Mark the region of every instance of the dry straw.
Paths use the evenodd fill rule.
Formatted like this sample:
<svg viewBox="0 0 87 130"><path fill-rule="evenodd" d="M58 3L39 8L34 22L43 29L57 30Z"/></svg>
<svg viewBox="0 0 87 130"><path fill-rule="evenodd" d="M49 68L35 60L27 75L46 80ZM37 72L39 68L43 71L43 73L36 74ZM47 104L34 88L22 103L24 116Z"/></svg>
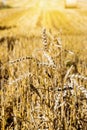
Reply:
<svg viewBox="0 0 87 130"><path fill-rule="evenodd" d="M36 130L86 130L87 128L87 107L86 103L87 97L87 78L84 73L84 75L83 75L78 66L79 62L78 63L74 60L76 55L76 54L69 50L65 48L64 49L63 43L60 36L56 37L54 36L48 31L44 28L42 32L42 42L43 48L41 49L42 57L43 57L40 61L39 56L27 56L18 58L14 60L14 59L4 64L1 64L0 69L0 83L3 83L0 90L0 98L1 102L0 107L0 115L1 113L0 120L0 124L1 130ZM5 77L6 79L6 75L5 68L6 70L7 68L9 77L8 78L6 83ZM71 62L68 64L67 60ZM78 68L76 72L76 67Z"/></svg>

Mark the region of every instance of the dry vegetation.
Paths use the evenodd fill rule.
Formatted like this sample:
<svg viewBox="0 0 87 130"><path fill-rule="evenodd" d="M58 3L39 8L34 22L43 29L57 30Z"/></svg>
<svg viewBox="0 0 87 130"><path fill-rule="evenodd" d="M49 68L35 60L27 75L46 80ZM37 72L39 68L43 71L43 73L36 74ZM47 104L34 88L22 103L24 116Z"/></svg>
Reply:
<svg viewBox="0 0 87 130"><path fill-rule="evenodd" d="M62 43L61 38L61 34L57 37L48 32L48 38L46 34L46 29L43 29L42 40L42 48L36 48L32 53L32 55L26 56L27 48L25 52L26 44L21 44L21 39L19 39L12 37L1 38L1 48L2 50L6 48L5 55L0 62L0 92L1 98L0 96L1 104L0 108L1 114L1 126L2 130L14 130L12 129L19 130L39 130L43 129L48 130L80 130L78 129L86 130L87 128L87 99L87 69L86 58L83 59L80 57L73 51L67 49ZM24 55L21 58L20 55ZM17 59L13 58L17 56Z"/></svg>
<svg viewBox="0 0 87 130"><path fill-rule="evenodd" d="M2 8L0 14L0 129L3 130L87 130L87 48L86 44L87 40L86 32L86 22L87 10L80 10L76 11L76 17L74 15L76 10L73 11L69 10L64 12L64 11L45 8L47 12L44 12L44 7L43 9L30 8L25 8L25 0L20 4L24 4L24 8L15 8L17 3L15 3L14 9L5 7L5 9ZM41 33L41 28L46 25L47 29L43 28ZM66 13L69 11L70 19ZM82 14L83 14L84 21L80 16ZM9 0L12 8L13 3ZM74 18L77 20L70 23ZM78 15L77 11L79 11L79 18L77 18ZM33 5L33 0L32 0L31 4ZM41 8L42 8L42 4L40 4ZM18 5L21 3L19 1ZM83 21L85 23L82 25ZM7 13L4 11L7 10ZM27 19L31 19L30 21ZM70 26L70 28L67 27Z"/></svg>

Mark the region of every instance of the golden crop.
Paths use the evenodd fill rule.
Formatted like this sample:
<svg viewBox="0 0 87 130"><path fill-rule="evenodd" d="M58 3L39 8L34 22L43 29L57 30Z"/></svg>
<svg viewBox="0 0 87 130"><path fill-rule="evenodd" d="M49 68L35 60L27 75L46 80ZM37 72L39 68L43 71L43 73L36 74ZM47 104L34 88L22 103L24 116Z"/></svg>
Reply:
<svg viewBox="0 0 87 130"><path fill-rule="evenodd" d="M87 34L86 26L87 20L87 11L84 4L79 0L78 7L77 9L65 9L63 6L65 1L56 0L52 1L40 0L32 0L29 2L28 0L19 2L8 0L5 6L0 2L0 65L0 129L3 130L87 130L87 48L86 44L87 40L86 34Z"/></svg>

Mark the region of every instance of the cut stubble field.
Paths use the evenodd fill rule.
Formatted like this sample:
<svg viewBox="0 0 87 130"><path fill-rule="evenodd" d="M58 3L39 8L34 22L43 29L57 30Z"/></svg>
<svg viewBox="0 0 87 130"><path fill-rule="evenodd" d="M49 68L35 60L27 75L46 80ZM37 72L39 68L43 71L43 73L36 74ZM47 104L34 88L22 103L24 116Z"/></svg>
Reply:
<svg viewBox="0 0 87 130"><path fill-rule="evenodd" d="M63 41L65 37L73 37L74 42L79 42L80 45L83 46L85 45L87 38L86 39L87 29L87 7L86 9L87 2L79 0L78 3L78 8L74 9L65 9L64 6L64 1L57 0L53 1L49 1L43 0L45 1L39 0L32 0L31 2L29 1L28 0L19 2L8 0L7 3L9 6L10 4L10 8L4 9L4 8L0 10L0 26L3 28L3 26L6 26L8 29L0 29L0 37L4 37L13 35L13 33L15 37L21 36L28 37L36 37L36 41L37 41L37 37L40 38L41 32L41 28L45 27L46 28L54 33L54 35L58 35L58 32L61 31L62 35L63 37L64 35ZM32 38L30 38L29 43L29 45L33 44L32 42ZM76 45L71 39L71 44ZM38 44L39 46L39 42L38 40ZM68 43L68 38L67 41ZM83 44L82 42L83 40ZM36 43L37 45L37 42Z"/></svg>
<svg viewBox="0 0 87 130"><path fill-rule="evenodd" d="M87 130L87 4L86 0L78 0L77 8L65 8L65 0L23 0L19 1L17 0L7 0L4 6L0 1L0 65L0 126L1 130L64 130Z"/></svg>

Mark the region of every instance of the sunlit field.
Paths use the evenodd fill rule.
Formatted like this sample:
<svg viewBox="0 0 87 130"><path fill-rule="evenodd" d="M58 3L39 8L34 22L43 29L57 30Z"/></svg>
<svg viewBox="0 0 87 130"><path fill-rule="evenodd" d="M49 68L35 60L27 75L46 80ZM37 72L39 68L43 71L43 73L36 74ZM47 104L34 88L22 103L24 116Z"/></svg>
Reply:
<svg viewBox="0 0 87 130"><path fill-rule="evenodd" d="M21 0L0 0L0 130L87 130L87 1L85 0Z"/></svg>

